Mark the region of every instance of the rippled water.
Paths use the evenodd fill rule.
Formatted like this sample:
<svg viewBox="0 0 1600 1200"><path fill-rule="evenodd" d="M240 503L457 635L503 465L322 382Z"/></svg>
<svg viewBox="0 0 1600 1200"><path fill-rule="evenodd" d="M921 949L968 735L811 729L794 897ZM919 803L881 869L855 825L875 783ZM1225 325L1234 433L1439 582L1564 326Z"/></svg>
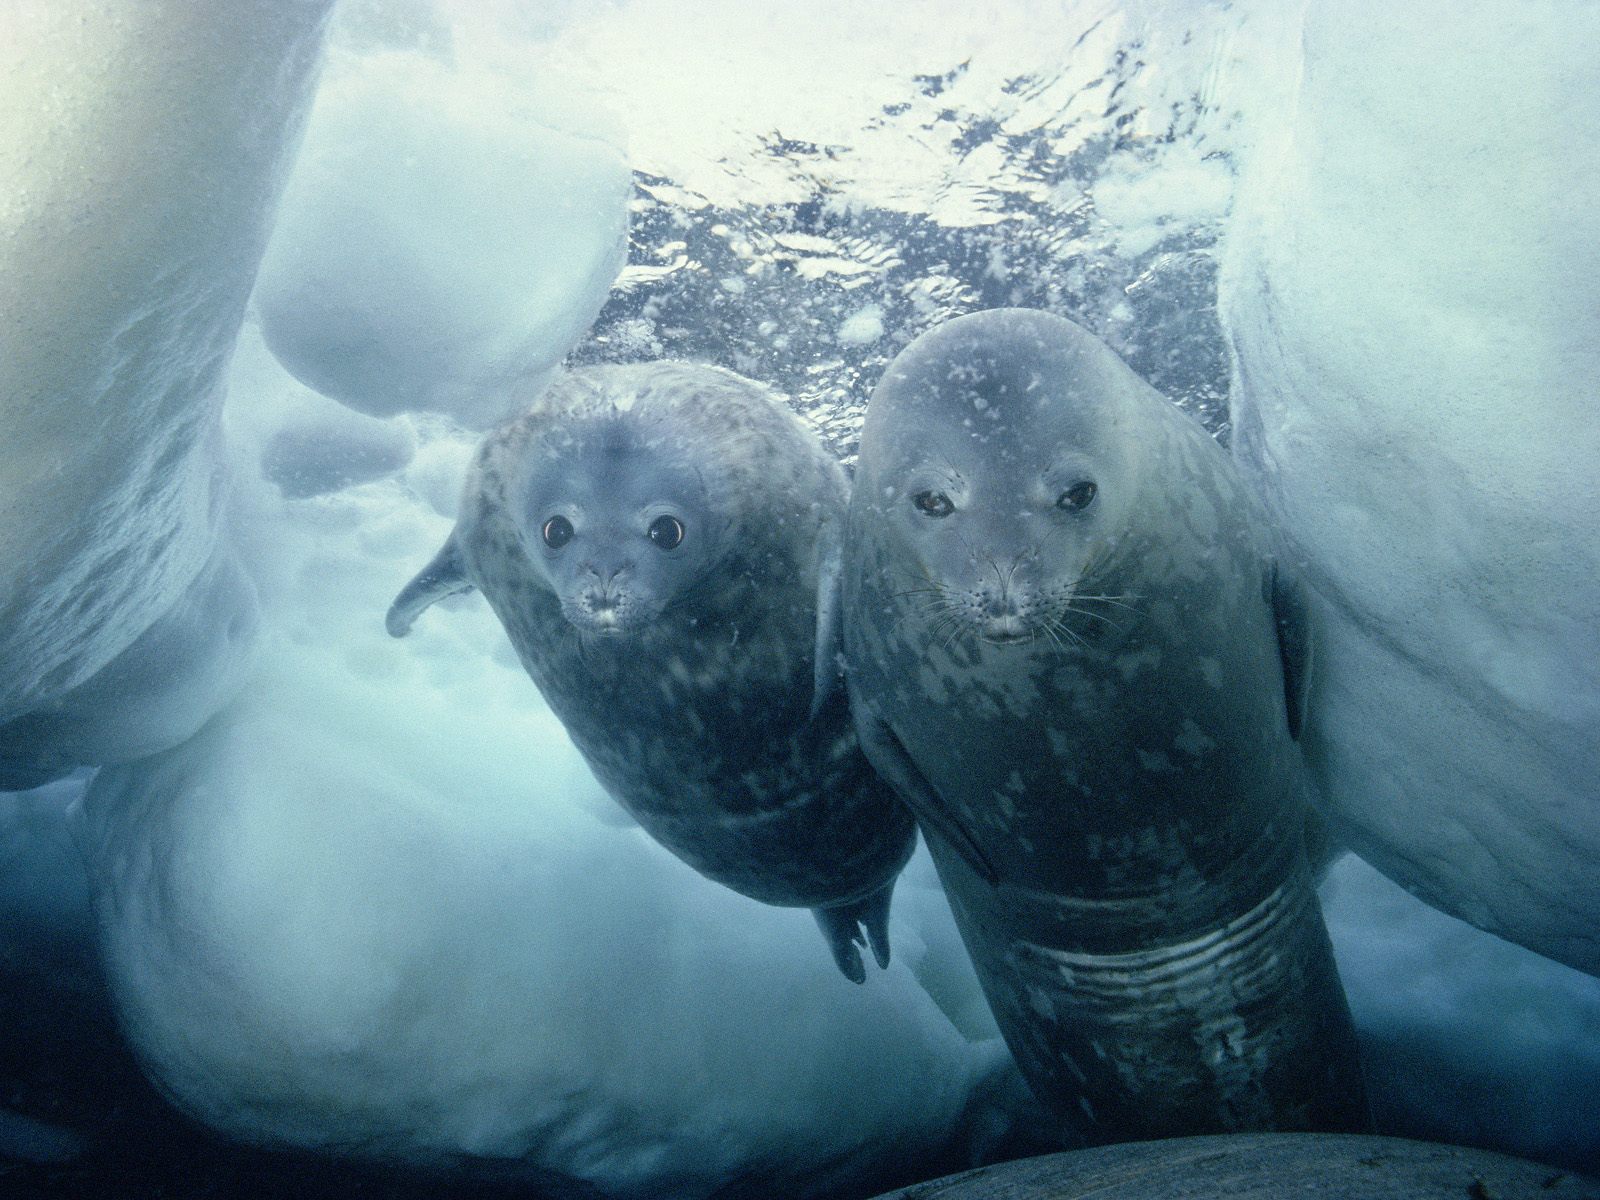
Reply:
<svg viewBox="0 0 1600 1200"><path fill-rule="evenodd" d="M1225 439L1229 367L1215 312L1215 245L1231 179L1226 153L1207 144L1211 107L1199 93L1170 97L1170 79L1153 82L1162 45L1193 58L1195 37L1186 29L1140 30L1126 22L1067 15L1045 24L1031 43L1031 58L1061 45L1060 59L1031 69L1008 69L1021 57L1001 49L953 60L932 73L885 62L881 73L848 79L826 112L809 117L803 109L771 129L722 126L723 150L712 158L652 170L657 159L673 159L633 131L634 195L629 262L594 330L572 357L583 364L669 357L715 362L774 385L792 396L844 455L852 452L868 394L890 359L915 336L954 315L1006 305L1044 308L1072 318L1104 337L1145 378Z"/></svg>

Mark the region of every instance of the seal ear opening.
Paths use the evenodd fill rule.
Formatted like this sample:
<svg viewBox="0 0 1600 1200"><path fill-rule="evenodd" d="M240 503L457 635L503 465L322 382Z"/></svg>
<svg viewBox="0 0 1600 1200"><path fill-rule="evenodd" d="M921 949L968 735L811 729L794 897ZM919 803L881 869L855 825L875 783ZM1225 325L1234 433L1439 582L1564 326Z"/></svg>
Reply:
<svg viewBox="0 0 1600 1200"><path fill-rule="evenodd" d="M438 553L401 591L391 605L386 616L386 629L393 638L405 637L419 615L435 603L449 596L473 590L473 585L467 577L463 560L453 532Z"/></svg>

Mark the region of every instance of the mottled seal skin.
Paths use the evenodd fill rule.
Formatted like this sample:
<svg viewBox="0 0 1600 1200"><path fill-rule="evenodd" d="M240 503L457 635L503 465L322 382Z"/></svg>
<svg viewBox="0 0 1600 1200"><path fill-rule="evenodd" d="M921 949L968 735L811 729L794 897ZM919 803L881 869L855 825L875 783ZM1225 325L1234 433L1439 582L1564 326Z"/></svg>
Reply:
<svg viewBox="0 0 1600 1200"><path fill-rule="evenodd" d="M398 597L388 615L389 632L401 637L422 610L444 595L477 586L492 605L529 673L603 785L663 845L703 874L760 902L812 908L842 971L857 983L865 978L857 943L888 965L887 918L893 883L915 844L913 819L868 764L857 745L834 653L818 658L817 645L834 645L833 607L818 610L823 560L837 544L848 495L843 472L816 438L770 392L730 372L706 366L659 363L579 369L558 380L523 414L488 434L471 465L457 527L437 557Z"/></svg>
<svg viewBox="0 0 1600 1200"><path fill-rule="evenodd" d="M1218 445L1077 325L1043 313L999 309L954 320L917 340L891 365L869 404L846 537L842 584L847 681L864 750L920 820L993 1011L1027 1079L1073 1134L1100 1141L1258 1130L1364 1130L1368 1123L1353 1034L1305 856L1303 771L1295 741L1308 661L1294 587L1275 564L1257 506Z"/></svg>

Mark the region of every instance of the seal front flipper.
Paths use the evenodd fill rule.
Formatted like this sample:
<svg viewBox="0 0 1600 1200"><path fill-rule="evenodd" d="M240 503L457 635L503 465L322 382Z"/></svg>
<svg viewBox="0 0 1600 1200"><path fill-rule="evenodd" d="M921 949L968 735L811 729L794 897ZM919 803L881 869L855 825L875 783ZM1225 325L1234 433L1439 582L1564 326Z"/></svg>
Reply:
<svg viewBox="0 0 1600 1200"><path fill-rule="evenodd" d="M407 634L418 616L434 603L449 596L473 590L453 532L439 552L401 591L391 605L386 616L386 628L390 635L397 638Z"/></svg>
<svg viewBox="0 0 1600 1200"><path fill-rule="evenodd" d="M1308 600L1305 587L1298 578L1275 559L1269 559L1266 590L1274 620L1282 666L1287 722L1291 737L1298 740L1303 728L1308 699L1312 662L1312 645Z"/></svg>
<svg viewBox="0 0 1600 1200"><path fill-rule="evenodd" d="M842 537L838 520L827 520L819 533L818 558L817 617L813 669L813 694L809 719L815 719L837 686L841 675L842 647L842 599L841 588L842 566Z"/></svg>
<svg viewBox="0 0 1600 1200"><path fill-rule="evenodd" d="M951 846L970 868L992 886L999 882L998 874L982 850L960 826L949 818L943 800L915 764L891 728L868 711L865 704L852 703L858 738L869 762L900 796L918 820Z"/></svg>

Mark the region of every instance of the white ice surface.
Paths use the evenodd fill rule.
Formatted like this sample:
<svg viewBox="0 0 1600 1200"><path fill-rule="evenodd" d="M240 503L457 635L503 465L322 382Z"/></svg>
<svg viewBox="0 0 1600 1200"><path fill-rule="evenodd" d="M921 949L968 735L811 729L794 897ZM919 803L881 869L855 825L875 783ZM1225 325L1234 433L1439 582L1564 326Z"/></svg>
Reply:
<svg viewBox="0 0 1600 1200"><path fill-rule="evenodd" d="M279 4L206 6L151 0L108 20L102 5L65 1L7 6L0 43L0 411L0 723L57 700L121 654L189 589L213 555L223 491L215 432L223 373L307 102L328 3L296 0ZM217 692L224 684L193 654L188 681ZM169 651L184 639L171 622L163 635ZM246 611L247 595L227 602Z"/></svg>
<svg viewBox="0 0 1600 1200"><path fill-rule="evenodd" d="M307 385L359 411L377 416L420 410L444 412L467 424L488 425L528 398L594 319L623 260L631 177L622 154L562 80L511 74L399 49L332 57L253 297L267 342L287 367Z"/></svg>
<svg viewBox="0 0 1600 1200"><path fill-rule="evenodd" d="M1600 982L1449 918L1411 897L1353 856L1336 864L1321 893L1339 964L1366 1050L1370 1090L1383 1127L1450 1140L1466 1140L1536 1157L1597 1160L1592 1098L1600 1089ZM32 947L57 942L64 957L89 957L88 887L67 836L63 805L83 784L63 783L25 796L0 796L0 930ZM606 974L585 963L573 983L573 1001L595 1002L594 988L620 971L606 945L576 944L599 933L594 916L566 917L567 902L551 890L568 869L550 865L546 835L497 805L474 803L473 822L486 840L509 829L514 835L498 853L480 846L470 857L476 867L524 848L538 861L510 866L513 877L547 881L514 900L513 911L545 954L569 931L569 961L597 952ZM318 1077L328 1090L341 1082L333 1070L295 1059L292 1071L277 1079L274 1120L285 1122L299 1085L302 1122L314 1111L348 1123L358 1110L369 1131L385 1130L391 1147L419 1155L428 1143L410 1134L420 1112L472 1070L429 1065L407 1078L391 1071L382 1085L368 1082L346 1110L309 1086ZM929 989L953 994L981 1015L977 1035L993 1029L972 986L954 930L937 914L944 902L929 885L925 855L918 853L897 898L896 953ZM705 933L711 920L733 926L711 934L698 959L703 970L691 1008L718 1010L733 967L763 971L777 955L744 942L745 906L723 902L692 918L651 916L655 928ZM306 918L333 916L332 928L312 929L310 947L273 956L291 984L312 973L311 953L343 940L347 960L336 957L324 979L346 978L354 968L342 962L372 963L374 945L395 946L378 919L363 927L355 906L333 908L339 885L319 903L301 901ZM632 839L607 855L578 811L562 805L555 842L566 850L577 846L581 862L633 867L622 888L649 900L681 882L648 842ZM473 1010L475 1035L513 1054L498 1074L507 1104L521 1103L516 1077L537 1054L521 1042L541 1009L495 1014L494 1005L483 1003ZM532 970L523 934L510 938L503 961L490 952L489 937L505 918L496 916L479 936L447 950L456 968L534 979L532 995L549 997L551 983ZM505 885L461 880L442 886L443 865L428 863L409 874L416 896L401 896L394 922L447 896L458 914L471 887L482 888L481 912L505 896ZM596 1103L594 1160L604 1159L603 1142L621 1130L607 1122L604 1086L566 1093L565 1128L580 1128L585 1105ZM472 839L461 821L448 821L448 810L436 804L431 815L417 819L426 806L404 805L411 837L444 823L453 828L444 865L459 864ZM252 1097L268 1088L236 1053L215 1055L227 1069L213 1088ZM293 1046L328 1034L329 1020L299 1025L279 1008L284 1041ZM490 1093L473 1101L482 1129L516 1129ZM766 1052L779 1059L806 1045L807 1031L780 1025ZM627 968L649 994L670 1003L669 988L644 968L661 960L653 954ZM352 889L370 883L374 852L356 843L348 870ZM280 795L252 819L237 818L219 829L271 829L263 814L295 815ZM659 1050L630 1051L630 1069L678 1070L683 1066ZM279 860L278 887L329 874L319 854L304 872ZM259 998L206 1014L263 1021L268 1006ZM784 951L800 950L815 931L784 921ZM382 1063L385 1036L351 1040L372 1062ZM293 898L266 889L256 903L287 912ZM679 1040L690 1038L701 1017L668 1019ZM350 850L360 823L352 822L326 855ZM411 1013L419 1034L426 1028L429 1008L422 1005ZM187 798L190 820L177 825L196 833L195 799ZM379 878L376 887L393 904L394 881ZM359 982L345 993L370 996L373 984ZM146 972L163 951L153 947L142 956ZM541 1116L551 1116L560 1106L543 1095ZM346 715L327 727L331 737L350 724ZM319 831L345 823L325 816L315 825ZM592 1032L607 1027L599 1015L583 1024ZM239 906L198 906L211 916ZM469 740L449 753L470 754L477 744ZM293 925L269 932L276 940L293 934ZM635 1094L669 1085L634 1083ZM237 955L236 967L268 954ZM327 1132L313 1129L303 1135L314 1143ZM140 989L153 998L160 995L148 981ZM257 1134L267 1120L251 1114ZM191 1070L213 1060L201 1055ZM357 811L347 799L339 811Z"/></svg>
<svg viewBox="0 0 1600 1200"><path fill-rule="evenodd" d="M1339 833L1375 865L1442 909L1589 972L1600 972L1600 342L1600 221L1594 201L1600 165L1600 6L1567 0L1392 4L1356 0L1315 6L1272 54L1235 63L1254 132L1225 254L1222 308L1237 358L1235 446L1280 515L1315 593L1319 649L1305 745Z"/></svg>

